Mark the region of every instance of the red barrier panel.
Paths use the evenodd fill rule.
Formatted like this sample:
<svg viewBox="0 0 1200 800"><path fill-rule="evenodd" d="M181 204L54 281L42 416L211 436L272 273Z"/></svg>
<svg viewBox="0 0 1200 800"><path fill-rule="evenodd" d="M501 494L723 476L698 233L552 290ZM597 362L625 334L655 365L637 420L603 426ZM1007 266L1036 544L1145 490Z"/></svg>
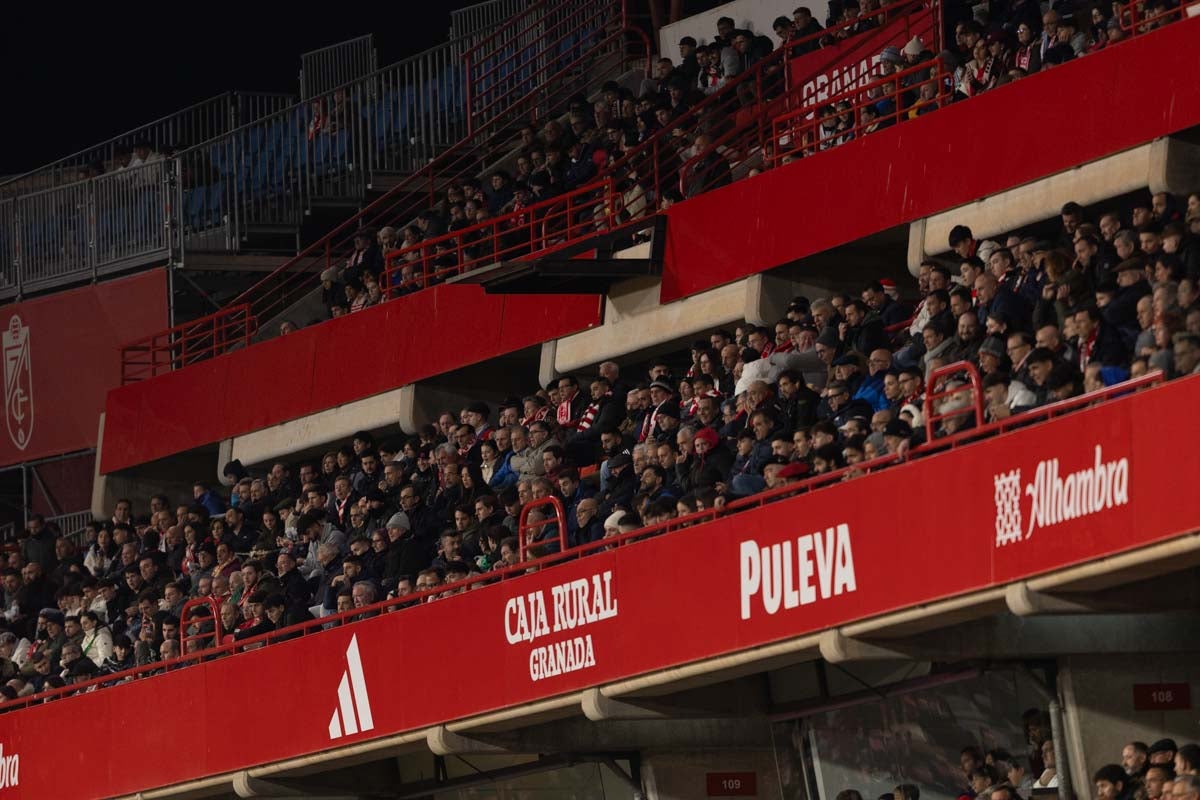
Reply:
<svg viewBox="0 0 1200 800"><path fill-rule="evenodd" d="M374 395L587 328L600 322L601 299L594 295L489 295L476 285L439 285L417 295L406 296L143 381L114 389L108 396L101 472L108 473ZM393 347L363 347L362 342L402 342Z"/></svg>
<svg viewBox="0 0 1200 800"><path fill-rule="evenodd" d="M0 464L11 464L96 446L98 422L107 390L121 384L120 366L116 353L121 344L165 327L168 321L165 270L153 269L127 277L57 293L6 306L0 318L5 364L5 430L0 431Z"/></svg>
<svg viewBox="0 0 1200 800"><path fill-rule="evenodd" d="M1161 436L1161 419L1186 419L1200 398L1200 380L1191 377L927 458L658 537L635 541L563 563L400 611L149 678L0 715L0 736L6 756L20 756L20 785L8 787L13 798L115 795L164 786L440 723L795 637L887 612L976 591L1159 542L1200 528L1200 505L1179 501L1176 476L1200 474L1200 448L1191 429L1172 437ZM228 736L228 704L219 700L243 692L251 680L257 703L276 712L256 718L254 737ZM121 755L192 738L206 742L190 759L153 759L129 771ZM459 626L472 622L469 658L459 640L429 633ZM400 658L396 642L422 641L421 659ZM429 663L438 663L438 691L427 691ZM64 747L62 731L89 743L87 748ZM494 680L477 680L480 663L486 663ZM675 615L704 624L670 624ZM287 674L288 681L251 678Z"/></svg>
<svg viewBox="0 0 1200 800"><path fill-rule="evenodd" d="M697 197L669 208L661 301L668 302L761 272L883 230L1149 141L1157 137L1200 124L1200 81L1163 80L1161 76L1192 74L1195 42L1200 35L1200 18L1185 20L932 113ZM982 124L982 120L1009 118L1020 107L1040 142L1072 141L1072 148L1016 145L1012 127ZM738 224L735 209L753 209L754 224ZM963 170L964 164L986 164L986 168Z"/></svg>

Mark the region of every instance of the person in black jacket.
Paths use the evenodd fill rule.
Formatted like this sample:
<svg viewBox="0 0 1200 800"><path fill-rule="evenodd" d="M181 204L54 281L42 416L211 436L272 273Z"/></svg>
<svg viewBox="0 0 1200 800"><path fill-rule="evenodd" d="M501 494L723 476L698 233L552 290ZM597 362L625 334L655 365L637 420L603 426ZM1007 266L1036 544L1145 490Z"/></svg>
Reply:
<svg viewBox="0 0 1200 800"><path fill-rule="evenodd" d="M1079 363L1076 368L1081 371L1090 363L1099 363L1105 366L1125 366L1129 359L1129 349L1123 340L1117 328L1103 321L1100 309L1093 305L1089 305L1074 312L1075 325L1078 338Z"/></svg>
<svg viewBox="0 0 1200 800"><path fill-rule="evenodd" d="M1143 273L1145 265L1144 259L1136 257L1121 262L1116 268L1116 281L1118 289L1114 297L1101 311L1104 323L1118 330L1127 347L1131 349L1139 331L1137 316L1137 303L1143 297L1151 294L1151 288Z"/></svg>
<svg viewBox="0 0 1200 800"><path fill-rule="evenodd" d="M883 323L876 315L870 314L870 310L862 300L855 299L846 304L844 309L845 321L841 339L845 350L850 350L865 354L877 349L888 349L889 344Z"/></svg>
<svg viewBox="0 0 1200 800"><path fill-rule="evenodd" d="M296 568L296 561L290 552L284 551L277 556L276 563L277 579L279 583L279 592L285 600L288 613L305 611L310 604L311 596L307 583Z"/></svg>
<svg viewBox="0 0 1200 800"><path fill-rule="evenodd" d="M725 483L729 481L734 456L727 447L722 444L716 431L712 428L705 427L696 433L693 442L695 453L691 464L688 484L694 490L714 487L719 483Z"/></svg>
<svg viewBox="0 0 1200 800"><path fill-rule="evenodd" d="M625 453L619 453L607 460L610 477L606 491L597 498L600 503L600 518L607 518L617 507L632 511L632 499L638 488L638 479L633 469L631 456Z"/></svg>

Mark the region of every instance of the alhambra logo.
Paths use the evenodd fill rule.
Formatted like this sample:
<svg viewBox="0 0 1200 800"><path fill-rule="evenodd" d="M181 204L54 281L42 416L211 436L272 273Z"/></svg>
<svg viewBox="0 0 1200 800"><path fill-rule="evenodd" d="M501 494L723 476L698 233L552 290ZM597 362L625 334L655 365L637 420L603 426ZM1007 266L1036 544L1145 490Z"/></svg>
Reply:
<svg viewBox="0 0 1200 800"><path fill-rule="evenodd" d="M4 745L0 742L0 789L11 787L15 787L19 785L19 755L15 754L6 754L4 750Z"/></svg>
<svg viewBox="0 0 1200 800"><path fill-rule="evenodd" d="M1045 528L1128 504L1129 498L1129 462L1126 457L1106 461L1100 445L1095 445L1093 463L1063 475L1058 457L1038 462L1032 482L1023 485L1021 469L1017 469L993 475L994 487L996 547L1018 543L1032 537L1036 529Z"/></svg>
<svg viewBox="0 0 1200 800"><path fill-rule="evenodd" d="M374 726L369 697L356 636L354 634L346 652L347 669L343 673L337 689L337 701L330 720L328 730L330 739L335 740L349 735L372 730Z"/></svg>

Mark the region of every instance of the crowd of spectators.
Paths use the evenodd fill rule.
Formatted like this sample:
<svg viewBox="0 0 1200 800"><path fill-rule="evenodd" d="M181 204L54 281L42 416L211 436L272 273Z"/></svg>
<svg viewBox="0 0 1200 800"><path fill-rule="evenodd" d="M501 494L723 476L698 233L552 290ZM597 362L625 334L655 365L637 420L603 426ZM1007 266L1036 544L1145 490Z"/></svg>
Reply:
<svg viewBox="0 0 1200 800"><path fill-rule="evenodd" d="M1031 708L1024 715L1028 752L1014 753L1004 749L984 750L975 744L962 748L959 756L962 778L958 800L1027 800L1034 796L1056 796L1059 782L1054 743L1043 713ZM1150 745L1140 741L1131 741L1122 748L1119 761L1103 765L1092 774L1091 796L1096 800L1196 800L1200 795L1200 745L1193 743L1178 745L1173 739L1163 738ZM921 786L905 782L877 800L920 800ZM863 800L862 793L854 789L844 789L836 794L836 800ZM1076 796L1086 796L1087 790L1079 788Z"/></svg>
<svg viewBox="0 0 1200 800"><path fill-rule="evenodd" d="M368 431L314 462L274 464L265 475L249 475L237 461L229 464L230 494L199 483L187 500L156 495L143 506L119 500L108 519L89 524L78 547L34 517L3 572L5 694L28 693L62 681L178 656L181 609L188 598L211 597L219 604L224 640L244 638L423 590L427 600L461 591L459 580L672 519L820 474L849 480L863 473L859 465L881 456L905 457L926 440L924 395L934 368L969 361L982 375L988 422L1158 370L1168 378L1200 373L1200 196L1146 195L1092 219L1074 202L1063 207L1057 236L1042 240L1018 233L982 242L962 225L951 230L948 256L921 265L913 303L900 299L892 282L869 282L857 296L796 297L774 326L744 325L694 341L687 356L659 358L635 374L610 361L586 378L566 375L521 397L466 403L409 435L379 440ZM935 403L934 438L977 424L965 391ZM517 534L523 506L553 496L563 503L565 521L543 507L529 510L529 529ZM966 386L953 371L936 383L940 391Z"/></svg>
<svg viewBox="0 0 1200 800"><path fill-rule="evenodd" d="M782 76L787 60L840 42L889 22L889 8L909 7L904 2L831 1L823 26L807 6L773 20L775 40L736 26L732 17L719 18L712 40L700 45L691 35L679 40L680 63L659 57L637 92L610 80L595 99L575 96L562 118L522 127L506 161L512 169L495 168L482 178L451 179L436 203L407 225L360 231L348 260L322 273L325 310L337 317L425 287L459 271L480 266L497 257L514 258L557 240L531 244L526 231L542 217L527 208L610 177L616 196L574 200L577 234L589 221L597 231L640 218L699 193L818 152L1114 44L1134 32L1146 32L1178 18L1177 0L1153 0L1140 6L1059 3L1045 13L1033 0L996 4L944 3L949 47L935 55L936 42L914 37L903 46L885 46L874 60L865 101L839 100L807 119L805 132L770 132L785 88ZM739 76L757 69L759 80L741 82L724 102L703 102ZM746 129L746 142L730 132ZM890 83L878 83L889 75L901 76ZM755 123L766 114L766 126Z"/></svg>

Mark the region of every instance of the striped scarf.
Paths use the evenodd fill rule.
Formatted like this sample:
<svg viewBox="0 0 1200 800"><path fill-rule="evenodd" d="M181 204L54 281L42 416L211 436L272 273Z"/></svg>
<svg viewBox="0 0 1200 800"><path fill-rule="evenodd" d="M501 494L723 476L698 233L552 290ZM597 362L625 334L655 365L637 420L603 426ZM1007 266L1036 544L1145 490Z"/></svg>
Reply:
<svg viewBox="0 0 1200 800"><path fill-rule="evenodd" d="M601 404L605 399L613 397L611 391L604 394L601 399L593 402L586 409L578 424L578 430L583 431L589 429L595 420Z"/></svg>

